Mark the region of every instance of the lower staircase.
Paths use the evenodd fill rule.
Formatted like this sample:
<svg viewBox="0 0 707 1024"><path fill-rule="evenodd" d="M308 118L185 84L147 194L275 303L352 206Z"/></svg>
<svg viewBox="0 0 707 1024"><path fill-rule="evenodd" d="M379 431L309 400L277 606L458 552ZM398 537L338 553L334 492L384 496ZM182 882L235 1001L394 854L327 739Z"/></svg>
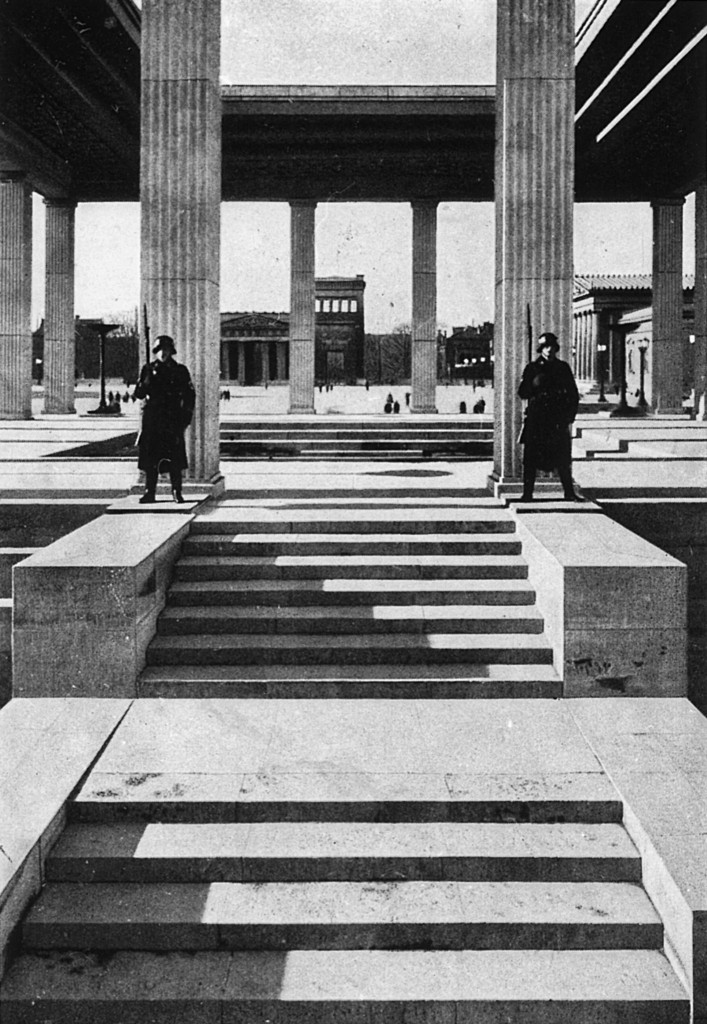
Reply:
<svg viewBox="0 0 707 1024"><path fill-rule="evenodd" d="M553 651L545 635L511 513L490 497L357 500L324 498L245 503L228 500L196 520L186 541L139 687L140 696L403 697L552 697L561 695L561 682L553 666Z"/></svg>
<svg viewBox="0 0 707 1024"><path fill-rule="evenodd" d="M292 772L162 774L136 769L132 775L102 773L100 761L69 807L69 822L46 862L46 885L23 923L20 950L0 989L0 1019L10 1024L569 1024L689 1024L690 1002L663 950L663 925L641 885L641 857L622 824L622 802L601 770L570 773L458 774L381 770L385 750L367 770L326 772L321 737L311 763L296 757ZM284 737L293 712L294 697L303 723L320 721L323 707L365 723L376 719L385 698L411 698L410 713L439 697L558 697L562 691L511 513L489 497L434 498L422 495L395 499L272 497L266 501L228 500L194 520L139 684L141 697L260 697L259 726L273 713ZM234 743L228 724L247 702L211 701L207 710L221 742ZM209 732L200 722L188 741L209 747ZM406 737L390 735L392 749Z"/></svg>
<svg viewBox="0 0 707 1024"><path fill-rule="evenodd" d="M167 1024L174 1022L382 1022L435 1021L476 1024L688 1024L690 1005L662 950L663 926L641 886L641 858L621 825L621 805L607 779L598 772L591 781L477 777L474 785L433 794L390 777L340 776L336 792L323 792L317 775L258 779L253 792L228 775L185 778L181 788L167 777L128 776L124 795L90 779L70 808L70 823L47 862L47 885L23 924L23 951L4 982L0 1006L3 1024Z"/></svg>

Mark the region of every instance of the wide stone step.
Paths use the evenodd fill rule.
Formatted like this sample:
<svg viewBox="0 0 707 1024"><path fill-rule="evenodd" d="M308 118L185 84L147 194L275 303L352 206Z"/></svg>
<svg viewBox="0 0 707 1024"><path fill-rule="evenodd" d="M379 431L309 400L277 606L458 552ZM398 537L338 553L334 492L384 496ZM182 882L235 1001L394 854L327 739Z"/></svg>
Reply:
<svg viewBox="0 0 707 1024"><path fill-rule="evenodd" d="M370 534L383 532L387 534L456 533L488 534L493 533L514 534L516 524L508 511L482 508L410 508L402 511L398 508L362 509L330 509L312 508L298 509L266 508L256 509L233 506L217 508L214 512L199 516L192 524L191 535L247 533L289 534L316 533Z"/></svg>
<svg viewBox="0 0 707 1024"><path fill-rule="evenodd" d="M527 561L521 555L385 555L302 555L280 554L275 558L262 555L258 556L221 555L217 556L181 556L175 567L175 579L184 581L272 579L293 580L378 579L383 573L393 579L415 580L430 579L528 579Z"/></svg>
<svg viewBox="0 0 707 1024"><path fill-rule="evenodd" d="M46 879L58 882L153 882L390 881L416 880L550 882L640 882L641 857L620 824L556 824L280 822L256 823L184 824L173 823L70 824L46 861Z"/></svg>
<svg viewBox="0 0 707 1024"><path fill-rule="evenodd" d="M280 1024L369 1024L400 1024L401 1020L456 1022L460 1024L569 1024L689 1024L690 1004L666 957L658 950L298 950L257 952L205 951L168 953L127 951L108 956L101 952L60 951L23 955L11 968L0 991L0 1008L3 1024L171 1024L178 1022L275 1021Z"/></svg>
<svg viewBox="0 0 707 1024"><path fill-rule="evenodd" d="M520 540L513 534L449 533L440 538L436 533L414 534L406 533L374 534L342 533L330 534L284 533L262 533L253 534L190 535L183 544L184 556L225 555L264 557L285 554L289 557L313 555L431 555L519 555L522 548Z"/></svg>
<svg viewBox="0 0 707 1024"><path fill-rule="evenodd" d="M299 607L257 607L254 602L251 607L166 607L158 619L158 634L163 635L248 633L281 634L303 633L309 635L325 633L351 634L394 633L424 634L431 629L463 633L508 634L543 633L543 618L536 610L518 606L505 607L474 605L384 605L373 607L344 606L326 607L311 606Z"/></svg>
<svg viewBox="0 0 707 1024"><path fill-rule="evenodd" d="M365 431L358 428L309 428L293 429L286 426L281 429L270 429L264 439L263 431L250 428L221 427L220 435L221 441L242 441L275 439L289 441L312 440L338 440L356 443L362 441L395 439L441 441L462 441L493 437L493 426L487 423L473 422L464 427L437 428L412 425L405 427L398 423L389 427L372 425Z"/></svg>
<svg viewBox="0 0 707 1024"><path fill-rule="evenodd" d="M23 924L22 935L24 949L167 950L422 949L657 949L663 945L663 925L645 893L638 885L618 883L416 882L329 882L172 884L51 884L45 888Z"/></svg>
<svg viewBox="0 0 707 1024"><path fill-rule="evenodd" d="M558 698L562 696L561 680L551 664L520 664L460 663L445 665L401 664L382 661L374 665L172 665L147 667L138 680L139 697L158 698L361 699L401 699Z"/></svg>
<svg viewBox="0 0 707 1024"><path fill-rule="evenodd" d="M391 579L263 580L241 581L233 580L174 582L169 591L169 604L184 607L205 605L246 606L363 605L450 605L459 603L479 605L529 605L535 602L535 591L524 580L455 580Z"/></svg>
<svg viewBox="0 0 707 1024"><path fill-rule="evenodd" d="M277 821L454 822L523 823L537 822L620 823L624 807L609 779L599 772L479 775L426 773L402 774L352 772L323 775L311 773L260 772L247 774L170 772L152 773L93 771L68 809L72 822L150 821L197 822Z"/></svg>
<svg viewBox="0 0 707 1024"><path fill-rule="evenodd" d="M163 664L231 665L246 664L356 664L373 665L393 661L403 664L496 663L513 664L552 663L553 653L545 635L522 634L508 635L460 633L430 633L415 634L365 634L357 635L337 633L270 635L265 645L261 634L190 635L186 637L156 636L147 649L147 665Z"/></svg>

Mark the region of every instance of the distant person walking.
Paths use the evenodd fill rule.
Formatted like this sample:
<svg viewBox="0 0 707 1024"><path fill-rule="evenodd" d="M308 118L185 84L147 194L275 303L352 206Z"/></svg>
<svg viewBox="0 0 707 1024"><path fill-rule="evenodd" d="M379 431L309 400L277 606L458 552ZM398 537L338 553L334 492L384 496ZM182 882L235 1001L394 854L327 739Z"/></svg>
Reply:
<svg viewBox="0 0 707 1024"><path fill-rule="evenodd" d="M159 473L165 463L169 471L174 502L183 503L182 488L182 470L188 466L183 433L191 421L195 403L195 392L188 368L174 360L176 349L173 339L167 335L160 335L152 351L156 358L143 366L134 394L135 398L144 400L141 429L138 440L139 452L138 467L145 472L145 491L140 500L141 504L154 503Z"/></svg>
<svg viewBox="0 0 707 1024"><path fill-rule="evenodd" d="M538 358L525 366L518 392L519 397L527 401L524 423L519 440L524 446L524 465L522 501L532 501L537 470L556 470L563 487L565 500L579 500L574 490L571 467L571 426L577 414L579 395L571 368L567 363L557 358L559 344L554 333L546 332L539 337L537 347Z"/></svg>

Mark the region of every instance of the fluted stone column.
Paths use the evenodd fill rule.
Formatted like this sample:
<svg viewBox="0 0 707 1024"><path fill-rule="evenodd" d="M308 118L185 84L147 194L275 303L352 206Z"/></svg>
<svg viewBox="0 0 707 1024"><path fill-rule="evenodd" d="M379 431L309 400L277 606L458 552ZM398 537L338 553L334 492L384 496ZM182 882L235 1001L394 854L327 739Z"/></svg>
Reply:
<svg viewBox="0 0 707 1024"><path fill-rule="evenodd" d="M270 375L269 372L269 341L261 341L260 346L261 378L263 383L269 382Z"/></svg>
<svg viewBox="0 0 707 1024"><path fill-rule="evenodd" d="M276 363L277 381L285 381L287 378L287 366L286 362L287 358L287 342L277 341L276 346Z"/></svg>
<svg viewBox="0 0 707 1024"><path fill-rule="evenodd" d="M437 202L412 202L412 319L411 362L411 413L436 413L437 355L437 281L436 272Z"/></svg>
<svg viewBox="0 0 707 1024"><path fill-rule="evenodd" d="M707 420L707 181L703 181L696 189L695 202L695 288L694 292L695 374L694 378L696 419Z"/></svg>
<svg viewBox="0 0 707 1024"><path fill-rule="evenodd" d="M246 362L245 357L245 341L238 341L238 359L237 378L239 385L245 385L245 366Z"/></svg>
<svg viewBox="0 0 707 1024"><path fill-rule="evenodd" d="M315 346L315 217L316 203L292 201L290 205L291 209L291 287L290 310L290 398L289 413L314 413Z"/></svg>
<svg viewBox="0 0 707 1024"><path fill-rule="evenodd" d="M526 318L529 303L535 340L542 331L552 331L560 338L560 358L568 358L572 336L574 133L574 39L575 5L573 0L497 0L496 160L495 165L496 255L494 484L521 478L522 448L517 442L523 407L516 393L528 352Z"/></svg>
<svg viewBox="0 0 707 1024"><path fill-rule="evenodd" d="M143 0L141 47L142 74L141 175L141 253L142 295L147 307L153 337L163 333L175 337L178 360L189 366L197 397L193 423L186 436L190 478L220 488L218 387L220 334L219 294L221 167L220 30L220 0Z"/></svg>
<svg viewBox="0 0 707 1024"><path fill-rule="evenodd" d="M683 199L662 199L652 201L653 216L652 301L653 332L652 337L652 386L653 412L669 414L682 413L683 361L682 317L683 301L682 274L682 215Z"/></svg>
<svg viewBox="0 0 707 1024"><path fill-rule="evenodd" d="M44 348L44 414L74 414L75 364L74 276L75 260L75 217L76 203L72 200L46 200L46 274Z"/></svg>
<svg viewBox="0 0 707 1024"><path fill-rule="evenodd" d="M30 188L23 173L0 170L0 419L31 419L32 346L31 317L32 201Z"/></svg>
<svg viewBox="0 0 707 1024"><path fill-rule="evenodd" d="M589 357L589 378L598 383L598 355L599 333L599 317L597 311L593 311L589 313L590 321Z"/></svg>

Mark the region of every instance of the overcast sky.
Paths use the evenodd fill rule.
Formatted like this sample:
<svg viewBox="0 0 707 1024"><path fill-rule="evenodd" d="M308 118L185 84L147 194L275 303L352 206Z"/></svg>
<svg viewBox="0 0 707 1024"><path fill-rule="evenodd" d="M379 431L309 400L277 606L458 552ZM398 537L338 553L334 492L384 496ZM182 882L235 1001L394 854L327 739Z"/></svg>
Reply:
<svg viewBox="0 0 707 1024"><path fill-rule="evenodd" d="M493 84L495 80L495 0L290 0L223 0L221 81L231 84ZM366 281L366 326L368 331L384 331L411 318L411 212L408 204L357 204L319 204L316 222L316 272L319 276L364 274ZM289 205L231 203L222 205L222 253L221 310L286 310L289 306ZM139 303L139 208L137 204L81 204L76 217L76 314L112 318ZM444 203L438 209L438 321L446 327L493 319L493 204ZM579 205L575 207L575 268L578 273L648 273L651 269L651 212L647 203L629 206ZM33 326L44 313L44 207L37 196L34 224ZM685 273L694 270L694 205L691 197L685 207ZM577 0L578 25L595 0Z"/></svg>

